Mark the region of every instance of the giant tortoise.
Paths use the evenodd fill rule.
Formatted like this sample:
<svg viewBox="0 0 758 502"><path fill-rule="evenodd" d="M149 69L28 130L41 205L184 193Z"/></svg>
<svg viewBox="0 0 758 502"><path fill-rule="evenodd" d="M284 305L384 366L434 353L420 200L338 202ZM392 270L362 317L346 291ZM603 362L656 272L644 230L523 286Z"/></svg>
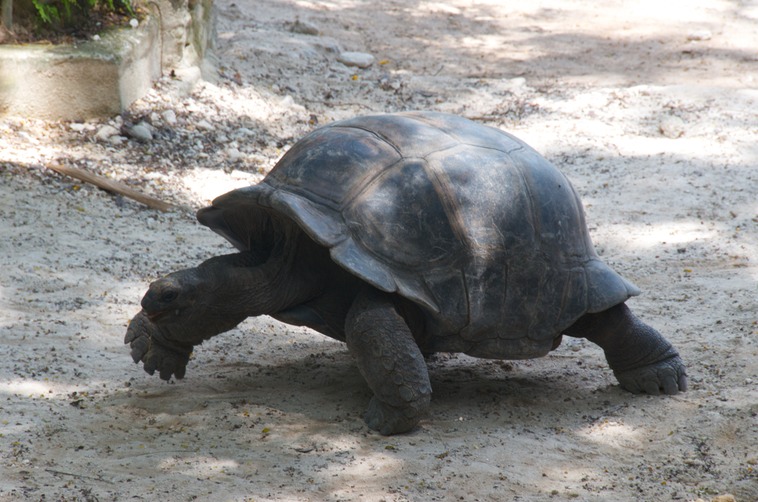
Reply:
<svg viewBox="0 0 758 502"><path fill-rule="evenodd" d="M148 374L157 371L162 379L182 378L193 347L252 316L269 315L288 324L302 325L345 343L373 394L365 416L368 426L386 435L411 430L429 407L432 390L424 356L440 352L459 352L482 358L517 359L540 357L557 348L563 335L586 338L600 346L621 386L632 392L676 394L687 386L685 365L670 343L631 312L624 302L641 291L601 262L591 243L579 197L566 177L528 145L508 133L455 116L440 113L414 112L365 116L337 122L313 131L294 145L259 184L225 193L197 213L197 219L236 246L237 253L213 257L194 268L177 271L152 283L125 335L135 362L142 361Z"/></svg>

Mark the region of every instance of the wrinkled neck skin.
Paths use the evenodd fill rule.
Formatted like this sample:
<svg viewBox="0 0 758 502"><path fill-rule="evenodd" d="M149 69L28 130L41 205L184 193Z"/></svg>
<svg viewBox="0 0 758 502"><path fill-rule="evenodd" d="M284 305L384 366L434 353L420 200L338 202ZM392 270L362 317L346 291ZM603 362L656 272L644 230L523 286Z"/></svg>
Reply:
<svg viewBox="0 0 758 502"><path fill-rule="evenodd" d="M175 272L163 280L173 280L186 285L188 299L175 314L155 321L155 337L163 340L164 344L194 345L233 328L248 317L273 314L309 300L316 295L319 282L309 278L307 268L299 265L293 253L277 254L266 259L251 252L241 252L233 254L214 257L193 268Z"/></svg>
<svg viewBox="0 0 758 502"><path fill-rule="evenodd" d="M260 257L248 252L244 252L214 257L202 263L195 270L205 284L211 285L209 291L204 295L209 298L205 306L211 315L236 317L242 315L246 317L275 314L311 299L319 294L319 282L313 280L312 273L307 270L307 264L301 264L294 251L273 254L264 263Z"/></svg>

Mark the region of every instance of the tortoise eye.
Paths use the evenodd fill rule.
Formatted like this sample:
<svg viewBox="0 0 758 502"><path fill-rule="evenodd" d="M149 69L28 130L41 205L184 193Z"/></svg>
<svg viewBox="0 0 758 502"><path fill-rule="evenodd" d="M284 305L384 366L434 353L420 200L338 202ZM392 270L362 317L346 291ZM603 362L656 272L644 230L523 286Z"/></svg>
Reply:
<svg viewBox="0 0 758 502"><path fill-rule="evenodd" d="M164 292L160 297L160 301L163 303L169 303L177 299L179 293L175 290L169 290L171 291Z"/></svg>

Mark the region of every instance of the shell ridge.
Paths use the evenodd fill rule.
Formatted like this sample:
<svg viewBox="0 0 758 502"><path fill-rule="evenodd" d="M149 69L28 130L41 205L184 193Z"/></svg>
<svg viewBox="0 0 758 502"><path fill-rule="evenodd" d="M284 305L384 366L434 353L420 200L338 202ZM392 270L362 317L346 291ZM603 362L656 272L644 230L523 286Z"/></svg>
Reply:
<svg viewBox="0 0 758 502"><path fill-rule="evenodd" d="M333 126L334 129L343 128L360 130L368 133L372 135L383 142L387 144L395 150L401 158L404 156L400 148L393 142L386 137L375 131L371 129L363 127L353 124L342 124Z"/></svg>
<svg viewBox="0 0 758 502"><path fill-rule="evenodd" d="M341 205L343 207L347 207L353 203L363 192L376 183L382 178L388 175L395 166L405 161L413 159L413 157L401 157L398 160L388 165L384 169L373 171L355 183L355 187L346 194Z"/></svg>
<svg viewBox="0 0 758 502"><path fill-rule="evenodd" d="M471 249L472 243L465 229L465 224L463 216L461 214L459 205L452 195L454 191L452 182L445 172L439 169L435 169L434 166L424 159L424 169L433 185L435 192L450 223L450 226L457 240L463 245L465 249Z"/></svg>

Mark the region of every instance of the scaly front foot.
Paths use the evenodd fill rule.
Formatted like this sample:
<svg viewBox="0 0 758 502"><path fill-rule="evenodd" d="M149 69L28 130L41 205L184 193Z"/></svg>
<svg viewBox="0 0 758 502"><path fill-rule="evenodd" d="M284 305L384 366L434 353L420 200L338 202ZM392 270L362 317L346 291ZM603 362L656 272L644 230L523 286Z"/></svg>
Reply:
<svg viewBox="0 0 758 502"><path fill-rule="evenodd" d="M178 380L184 377L188 361L193 349L193 346L183 346L168 342L161 332L161 328L148 319L147 315L141 311L129 323L124 343L131 346L131 355L135 363L143 362L143 369L152 376L158 370L160 378L167 381L174 375Z"/></svg>

